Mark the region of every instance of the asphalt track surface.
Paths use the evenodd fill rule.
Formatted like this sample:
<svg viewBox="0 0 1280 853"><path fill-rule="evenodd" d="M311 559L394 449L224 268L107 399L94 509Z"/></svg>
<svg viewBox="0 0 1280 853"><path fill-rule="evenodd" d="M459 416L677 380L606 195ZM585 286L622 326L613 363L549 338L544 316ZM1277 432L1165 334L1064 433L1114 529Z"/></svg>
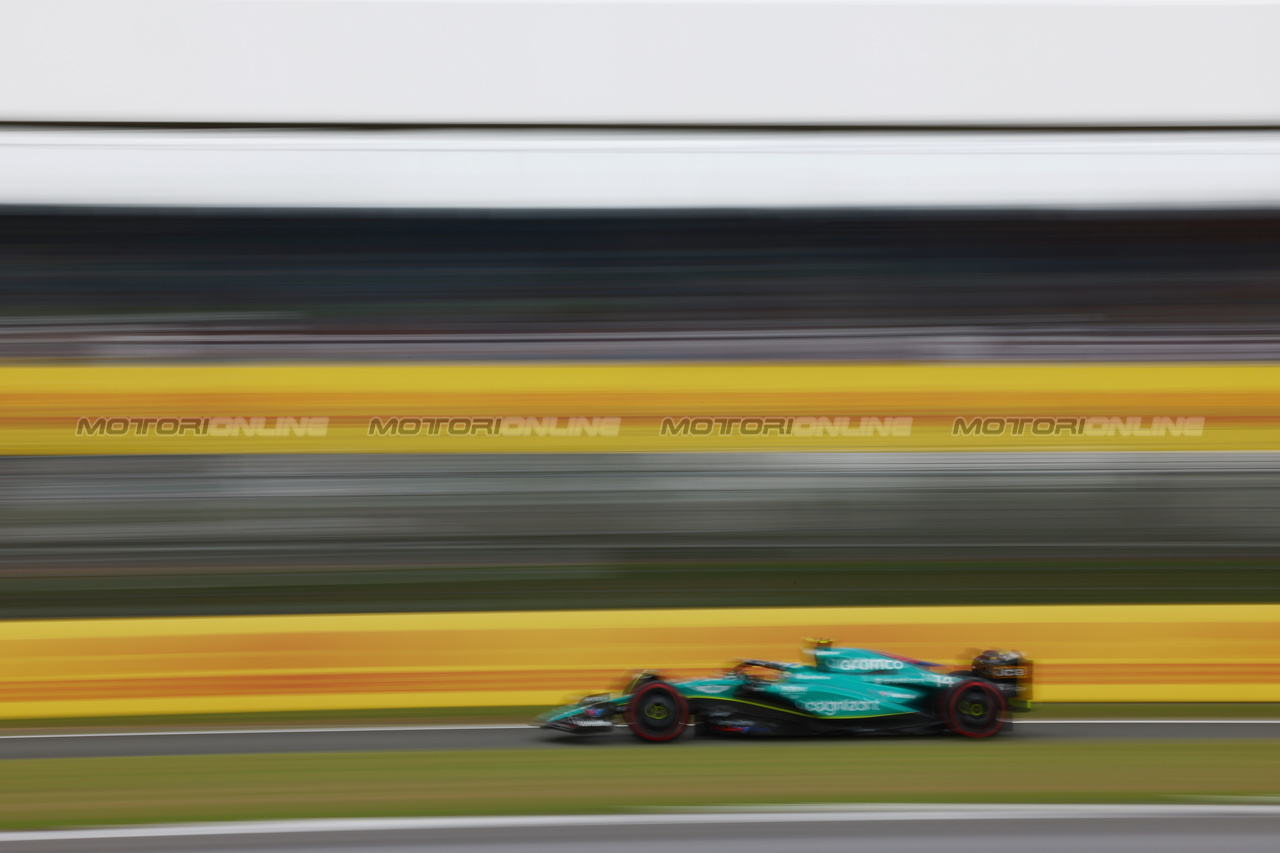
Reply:
<svg viewBox="0 0 1280 853"><path fill-rule="evenodd" d="M1052 807L1039 814L1005 808L940 806L925 810L831 813L779 813L625 816L333 822L326 832L311 822L270 827L188 827L118 831L117 837L94 837L93 833L1 833L0 850L13 851L112 853L221 853L225 851L322 851L326 853L424 850L475 853L584 853L605 847L613 853L650 853L654 850L691 850L711 853L770 853L781 850L815 853L822 851L876 851L880 853L920 853L942 849L955 853L1064 853L1090 849L1134 853L1196 853L1209 849L1223 853L1274 852L1280 832L1280 815L1273 806L1248 814L1245 809L1165 808L1114 811Z"/></svg>
<svg viewBox="0 0 1280 853"><path fill-rule="evenodd" d="M424 726L86 733L20 733L0 735L0 760L57 758L388 751L396 752L525 749L616 749L655 748L628 735L624 728L586 735L571 735L519 725ZM1222 720L1168 721L1146 720L1081 721L1017 720L1009 736L1033 741L1083 739L1172 740L1280 739L1280 720ZM799 742L795 739L696 738L686 735L674 748L769 748L771 744ZM844 738L845 742L856 742L857 738Z"/></svg>

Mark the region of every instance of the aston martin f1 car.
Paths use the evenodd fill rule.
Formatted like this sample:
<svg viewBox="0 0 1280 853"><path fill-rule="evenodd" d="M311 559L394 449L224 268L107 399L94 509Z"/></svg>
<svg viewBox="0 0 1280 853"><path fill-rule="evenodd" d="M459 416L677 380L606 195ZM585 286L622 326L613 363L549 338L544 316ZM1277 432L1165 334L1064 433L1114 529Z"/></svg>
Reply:
<svg viewBox="0 0 1280 853"><path fill-rule="evenodd" d="M620 694L597 694L543 714L534 722L543 728L578 734L613 730L620 719L638 739L665 743L681 736L692 723L698 735L752 736L881 733L949 733L972 738L988 738L1006 729L1010 712L1030 709L1032 664L1018 652L986 651L973 659L970 669L943 673L942 665L856 648L836 648L828 641L816 641L811 650L812 664L744 659L717 677L673 681L652 670L632 675Z"/></svg>

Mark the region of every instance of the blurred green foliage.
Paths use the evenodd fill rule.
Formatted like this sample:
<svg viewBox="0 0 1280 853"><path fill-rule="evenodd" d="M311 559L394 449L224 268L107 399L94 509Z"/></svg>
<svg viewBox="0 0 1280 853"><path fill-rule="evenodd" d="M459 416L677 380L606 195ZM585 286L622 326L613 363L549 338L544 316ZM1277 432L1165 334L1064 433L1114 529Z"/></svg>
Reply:
<svg viewBox="0 0 1280 853"><path fill-rule="evenodd" d="M927 563L883 560L789 561L785 560L611 563L607 565L461 566L454 568L342 568L142 572L100 570L69 575L42 570L0 577L0 619L232 614L791 606L839 606L1091 603L1255 603L1280 601L1280 560L1242 557L1230 561L1111 559L960 559Z"/></svg>

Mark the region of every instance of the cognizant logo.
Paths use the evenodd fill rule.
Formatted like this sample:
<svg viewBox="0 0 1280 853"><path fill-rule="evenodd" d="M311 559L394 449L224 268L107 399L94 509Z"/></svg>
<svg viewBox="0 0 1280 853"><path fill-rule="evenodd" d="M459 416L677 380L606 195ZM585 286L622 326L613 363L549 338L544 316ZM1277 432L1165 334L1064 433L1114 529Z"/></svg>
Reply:
<svg viewBox="0 0 1280 853"><path fill-rule="evenodd" d="M802 703L801 707L808 712L819 715L832 715L840 713L878 711L880 707L879 701L869 700L828 700L824 701L814 701Z"/></svg>

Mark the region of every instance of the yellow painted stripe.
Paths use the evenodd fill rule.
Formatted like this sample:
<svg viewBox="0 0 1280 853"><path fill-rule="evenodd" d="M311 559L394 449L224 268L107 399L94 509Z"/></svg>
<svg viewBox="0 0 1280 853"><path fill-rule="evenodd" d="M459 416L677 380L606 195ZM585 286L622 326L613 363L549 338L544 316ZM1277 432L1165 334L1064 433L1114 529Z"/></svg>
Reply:
<svg viewBox="0 0 1280 853"><path fill-rule="evenodd" d="M780 627L809 624L839 624L855 617L861 625L899 625L926 626L955 620L976 624L1008 624L1011 620L1078 624L1129 625L1180 623L1280 625L1280 604L1171 604L1165 605L1041 605L1013 607L1002 605L946 607L807 608L803 607L482 612L340 614L7 621L0 623L0 641L81 638L93 640L120 637L218 636L252 634L344 633L384 633L402 631L489 632L499 628L521 631L631 629L673 629L753 626Z"/></svg>
<svg viewBox="0 0 1280 853"><path fill-rule="evenodd" d="M508 364L361 364L122 366L0 366L0 454L420 452L576 452L808 450L1280 450L1280 366L1243 364ZM663 422L697 419L777 419L769 425L713 423L709 434L663 435ZM398 418L442 419L412 435L370 435L370 421ZM76 434L80 419L134 419L122 436ZM158 435L147 419L216 419L213 429L185 425L178 435ZM970 425L975 418L1003 418L1009 423L997 434L956 434L957 418ZM255 418L281 435L244 434ZM587 418L596 434L573 430L570 418ZM835 435L843 417L849 428Z"/></svg>
<svg viewBox="0 0 1280 853"><path fill-rule="evenodd" d="M1043 701L1280 701L1280 605L1174 605L1166 606L1096 606L730 609L286 616L0 622L0 718L551 704L576 691L594 692L638 667L661 668L683 676L712 671L741 656L796 661L800 637L829 636L843 643L959 666L976 648L1020 648L1037 662L1036 696Z"/></svg>

